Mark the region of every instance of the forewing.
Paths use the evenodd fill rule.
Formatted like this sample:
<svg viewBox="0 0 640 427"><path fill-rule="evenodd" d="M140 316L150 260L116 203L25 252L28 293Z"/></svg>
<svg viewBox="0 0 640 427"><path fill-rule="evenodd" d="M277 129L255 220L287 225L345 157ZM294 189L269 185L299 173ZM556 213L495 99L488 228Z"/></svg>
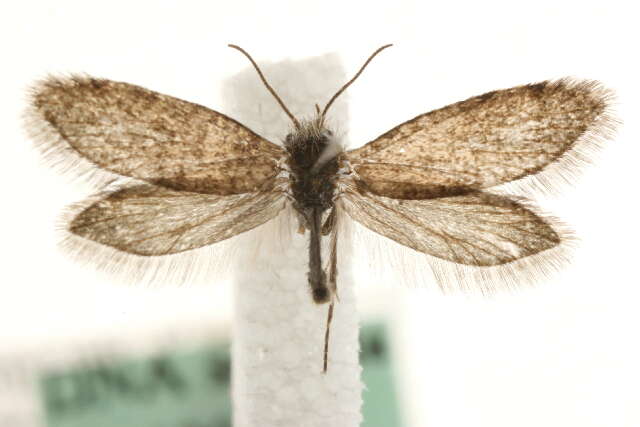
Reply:
<svg viewBox="0 0 640 427"><path fill-rule="evenodd" d="M490 92L422 115L400 125L360 148L345 153L346 158L370 190L378 194L396 198L427 198L454 195L470 189L482 189L535 174L573 148L580 141L589 142L598 136L611 130L613 122L606 111L611 95L596 82L563 80L546 82Z"/></svg>
<svg viewBox="0 0 640 427"><path fill-rule="evenodd" d="M49 78L33 89L31 96L31 114L29 125L33 134L48 150L56 152L68 147L94 165L119 175L135 178L176 190L220 195L246 193L264 189L278 172L278 162L285 154L284 150L262 138L234 120L210 109L126 83L78 76L69 78Z"/></svg>
<svg viewBox="0 0 640 427"><path fill-rule="evenodd" d="M553 248L559 244L561 239L548 222L518 202L507 197L478 191L459 196L420 200L399 200L369 193L364 195L356 191L344 191L342 205L350 217L375 232L417 251L459 264L477 266L492 266L505 264Z"/></svg>
<svg viewBox="0 0 640 427"><path fill-rule="evenodd" d="M226 239L256 227L275 217L284 207L283 193L273 192L249 193L223 196L177 191L150 185L141 185L117 191L96 202L77 215L68 226L70 231L77 235L131 254L151 256L173 254L209 245Z"/></svg>

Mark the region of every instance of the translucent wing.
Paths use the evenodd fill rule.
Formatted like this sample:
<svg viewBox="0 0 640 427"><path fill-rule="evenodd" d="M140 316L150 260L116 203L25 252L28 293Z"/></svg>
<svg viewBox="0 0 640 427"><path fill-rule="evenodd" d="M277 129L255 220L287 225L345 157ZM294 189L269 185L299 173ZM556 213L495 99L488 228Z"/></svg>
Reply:
<svg viewBox="0 0 640 427"><path fill-rule="evenodd" d="M96 202L77 215L67 227L74 234L131 254L144 255L164 255L177 253L201 247L215 243L256 227L275 217L284 207L283 194L278 192L249 193L223 196L172 190L150 185L144 185L126 188L115 192Z"/></svg>
<svg viewBox="0 0 640 427"><path fill-rule="evenodd" d="M612 121L607 112L610 94L597 83L563 79L490 92L419 116L400 125L360 148L345 153L345 157L370 190L380 195L396 198L416 199L446 196L463 193L468 190L486 188L535 174L573 148L580 142L590 143L594 138L611 130ZM575 159L581 154L573 150Z"/></svg>
<svg viewBox="0 0 640 427"><path fill-rule="evenodd" d="M87 77L48 78L32 90L28 128L48 153L63 154L61 160L66 161L64 150L69 148L98 167L116 174L139 179L175 190L221 195L245 193L263 189L278 172L278 162L285 154L284 150L262 138L234 120L210 109L129 84Z"/></svg>
<svg viewBox="0 0 640 427"><path fill-rule="evenodd" d="M343 192L342 205L349 216L371 230L417 251L460 264L475 266L492 266L504 264L553 248L562 240L547 221L511 198L478 191L464 195L421 200L399 200L369 193L364 195L352 189Z"/></svg>

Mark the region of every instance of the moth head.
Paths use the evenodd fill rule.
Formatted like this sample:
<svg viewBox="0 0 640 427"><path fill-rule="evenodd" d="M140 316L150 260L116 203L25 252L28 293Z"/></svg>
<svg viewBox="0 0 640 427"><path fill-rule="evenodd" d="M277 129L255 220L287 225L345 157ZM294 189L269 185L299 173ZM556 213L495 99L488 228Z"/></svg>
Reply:
<svg viewBox="0 0 640 427"><path fill-rule="evenodd" d="M309 140L322 145L328 145L333 136L333 132L326 128L323 117L318 114L310 119L302 120L298 122L298 126L293 126L289 133L285 137L284 141L285 149L290 150L299 144L308 143Z"/></svg>

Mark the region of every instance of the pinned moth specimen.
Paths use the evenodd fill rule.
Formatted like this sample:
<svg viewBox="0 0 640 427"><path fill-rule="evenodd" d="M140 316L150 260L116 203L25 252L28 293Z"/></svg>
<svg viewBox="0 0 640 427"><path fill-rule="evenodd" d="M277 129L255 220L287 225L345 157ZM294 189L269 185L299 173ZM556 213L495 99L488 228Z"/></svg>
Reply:
<svg viewBox="0 0 640 427"><path fill-rule="evenodd" d="M208 108L130 84L82 76L45 79L32 89L28 128L45 153L64 160L71 155L113 175L133 178L135 183L107 193L73 217L66 228L76 236L141 257L159 257L211 245L254 228L276 217L289 203L297 215L300 231L309 235L308 282L314 302L329 305L323 367L326 372L329 329L337 293L338 221L346 216L388 239L448 264L479 271L481 277L506 278L524 274L522 266L537 268L555 261L539 256L561 245L566 237L550 218L539 213L522 198L491 191L491 187L537 175L548 185L554 174L571 173L585 153L614 129L609 107L611 94L596 82L565 79L530 84L483 94L412 118L361 147L346 152L325 123L331 105L386 45L375 51L356 74L310 119L299 120L289 111L248 53L236 46L230 45L244 54L294 125L281 145L270 142L233 119ZM328 260L323 260L322 241L328 239Z"/></svg>

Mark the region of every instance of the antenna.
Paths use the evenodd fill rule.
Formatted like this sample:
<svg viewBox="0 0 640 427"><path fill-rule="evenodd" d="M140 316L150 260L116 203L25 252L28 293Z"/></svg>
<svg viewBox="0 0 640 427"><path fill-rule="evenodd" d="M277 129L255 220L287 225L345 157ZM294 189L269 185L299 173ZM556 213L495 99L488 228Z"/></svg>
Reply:
<svg viewBox="0 0 640 427"><path fill-rule="evenodd" d="M342 88L336 92L334 96L329 100L324 109L321 116L321 122L323 122L326 114L329 108L338 97L340 95L355 81L367 66L372 59L379 53L383 50L393 45L392 44L388 44L379 48L372 54L370 56L351 80L349 80L346 84L342 86Z"/></svg>
<svg viewBox="0 0 640 427"><path fill-rule="evenodd" d="M270 86L259 67L250 55L243 49L236 45L230 44L227 46L233 48L243 53L247 57L254 67L262 81L265 86L274 97L281 107L289 117L292 121L297 129L300 129L300 125L298 121L288 109L272 87Z"/></svg>

